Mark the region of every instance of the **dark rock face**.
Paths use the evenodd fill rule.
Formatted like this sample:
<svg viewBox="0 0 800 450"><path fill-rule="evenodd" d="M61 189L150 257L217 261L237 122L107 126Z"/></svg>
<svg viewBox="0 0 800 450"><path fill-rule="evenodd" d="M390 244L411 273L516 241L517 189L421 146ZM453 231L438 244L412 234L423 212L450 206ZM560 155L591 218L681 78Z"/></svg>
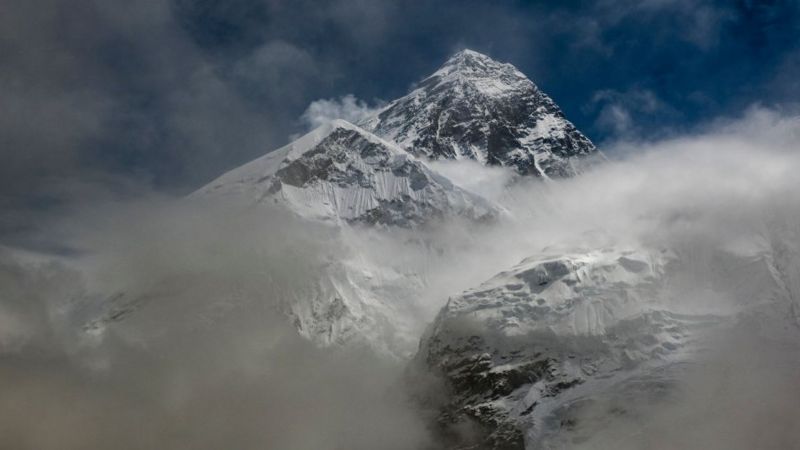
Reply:
<svg viewBox="0 0 800 450"><path fill-rule="evenodd" d="M629 372L635 374L643 361L631 359L627 352L638 353L644 348L654 348L644 359L654 361L682 347L689 335L714 325L711 319L682 316L658 312L653 312L619 322L600 337L560 336L550 333L533 333L514 337L502 335L482 329L464 333L462 325L440 316L431 334L425 339L416 363L440 376L447 387L446 401L438 408L437 423L444 449L525 450L526 434L533 431L540 439L575 426L579 419L569 412L570 402L563 400L581 386ZM665 381L657 377L650 380L640 377L633 384L659 387ZM654 336L667 333L673 334L680 343L658 342ZM530 448L543 448L540 442L527 442ZM551 412L542 414L539 409L543 406Z"/></svg>
<svg viewBox="0 0 800 450"><path fill-rule="evenodd" d="M717 325L718 317L704 315L686 315L658 308L651 301L661 297L666 280L664 270L672 259L660 253L641 253L609 249L554 258L529 258L478 286L450 299L422 339L415 366L438 375L447 388L443 400L434 408L445 449L479 449L570 448L546 444L555 435L563 437L566 430L584 426L577 406L597 393L648 385L658 389L667 381L654 373L671 366L679 354L685 355L692 351L703 331Z"/></svg>
<svg viewBox="0 0 800 450"><path fill-rule="evenodd" d="M555 103L512 65L500 63L478 53L466 50L452 57L443 67L420 83L418 88L406 96L394 101L376 115L362 123L364 127L378 135L396 142L413 154L431 159L473 159L487 165L509 166L524 175L562 177L574 175L578 171L575 162L596 152L595 146L568 121Z"/></svg>
<svg viewBox="0 0 800 450"><path fill-rule="evenodd" d="M408 196L397 199L386 201L381 201L379 206L371 209L361 216L351 221L354 223L360 223L372 225L385 225L406 226L410 223L422 224L443 218L444 214L429 204L422 203L418 204L413 202Z"/></svg>
<svg viewBox="0 0 800 450"><path fill-rule="evenodd" d="M379 145L363 139L358 133L343 129L336 129L313 150L308 152L301 158L291 162L278 170L275 175L283 183L296 187L305 187L315 181L321 181L330 182L342 187L357 185L363 187L371 187L371 182L367 173L353 163L350 152L357 152L363 160L374 166L376 170L384 170L391 156L387 150Z"/></svg>
<svg viewBox="0 0 800 450"><path fill-rule="evenodd" d="M523 400L531 386L538 383L544 386L544 396L551 397L582 382L581 378L565 371L561 362L576 356L553 352L548 342L553 342L553 336L529 336L519 339L509 339L481 331L471 330L477 334L465 333L440 315L431 337L426 340L417 362L442 377L448 389L447 400L439 409L437 424L445 448L454 449L467 448L485 450L525 450L525 420L538 404L535 400L528 405ZM524 410L508 407L515 404L525 405Z"/></svg>

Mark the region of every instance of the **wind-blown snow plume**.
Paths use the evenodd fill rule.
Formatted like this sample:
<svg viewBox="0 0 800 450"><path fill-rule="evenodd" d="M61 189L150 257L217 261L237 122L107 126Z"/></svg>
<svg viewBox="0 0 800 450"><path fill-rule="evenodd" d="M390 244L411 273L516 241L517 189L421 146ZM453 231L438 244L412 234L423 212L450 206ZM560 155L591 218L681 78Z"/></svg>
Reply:
<svg viewBox="0 0 800 450"><path fill-rule="evenodd" d="M312 102L307 108L301 117L301 119L307 126L310 130L329 123L334 120L340 119L345 120L351 123L359 123L376 112L380 107L371 107L365 102L358 99L351 93L337 99L320 99Z"/></svg>

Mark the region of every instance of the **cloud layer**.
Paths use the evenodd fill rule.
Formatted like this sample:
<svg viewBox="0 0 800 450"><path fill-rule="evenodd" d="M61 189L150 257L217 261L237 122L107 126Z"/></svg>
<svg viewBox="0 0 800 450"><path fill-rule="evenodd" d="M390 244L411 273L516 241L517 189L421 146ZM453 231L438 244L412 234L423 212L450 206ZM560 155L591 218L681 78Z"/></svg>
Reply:
<svg viewBox="0 0 800 450"><path fill-rule="evenodd" d="M701 133L653 143L618 143L617 158L573 180L498 189L504 175L467 166L450 174L507 203L515 219L483 230L451 223L425 237L434 249L414 244L420 236L378 231L339 234L269 208L242 213L235 205L201 204L161 197L81 208L53 223L50 230L80 253L55 259L4 248L0 270L0 381L13 388L0 402L0 447L45 449L140 448L278 448L294 450L337 448L435 448L430 412L411 401L404 379L404 364L361 349L319 350L298 336L282 313L282 300L326 271L328 263L350 249L381 263L425 267L426 279L417 320L420 332L447 298L536 252L607 245L644 245L686 253L685 272L706 273L715 266L715 251L776 252L787 274L800 265L798 182L798 119L755 108L739 119L724 121ZM794 443L798 410L786 397L797 390L796 347L744 327L720 336L719 344L697 368L680 377L680 389L668 403L647 408L593 430L591 421L608 415L586 410L591 448L636 448L641 442L683 448L746 448ZM96 306L122 292L134 307L99 330L84 329ZM787 302L778 322L796 328L791 312L798 306ZM789 277L784 282L797 293L800 280ZM714 270L721 283L739 283Z"/></svg>

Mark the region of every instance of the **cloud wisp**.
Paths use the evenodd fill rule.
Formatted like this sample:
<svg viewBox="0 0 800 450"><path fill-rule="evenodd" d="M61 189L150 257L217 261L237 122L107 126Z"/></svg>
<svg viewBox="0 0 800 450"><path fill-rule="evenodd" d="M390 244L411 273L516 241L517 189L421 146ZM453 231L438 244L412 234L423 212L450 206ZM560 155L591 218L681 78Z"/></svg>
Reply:
<svg viewBox="0 0 800 450"><path fill-rule="evenodd" d="M380 105L371 108L366 102L358 99L353 94L349 94L337 99L322 99L312 102L301 116L301 120L306 124L309 130L316 128L333 120L338 119L342 119L352 123L357 124L371 116L380 109Z"/></svg>

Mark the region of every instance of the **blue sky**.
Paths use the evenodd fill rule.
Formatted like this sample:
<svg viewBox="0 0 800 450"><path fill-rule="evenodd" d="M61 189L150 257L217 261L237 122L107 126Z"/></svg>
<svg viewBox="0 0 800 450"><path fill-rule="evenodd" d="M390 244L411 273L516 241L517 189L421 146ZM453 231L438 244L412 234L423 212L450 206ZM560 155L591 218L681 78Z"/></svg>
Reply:
<svg viewBox="0 0 800 450"><path fill-rule="evenodd" d="M369 103L395 98L461 48L471 48L516 65L561 105L569 119L600 145L619 139L651 139L683 133L722 118L739 116L754 103L792 113L800 99L800 1L753 1L673 0L554 2L447 0L150 0L135 2L124 0L8 0L0 17L0 147L5 163L0 170L0 210L9 211L0 222L0 232L17 226L17 216L32 207L45 209L67 200L96 198L146 190L184 194L222 172L273 149L304 128L299 118L311 101L351 94Z"/></svg>
<svg viewBox="0 0 800 450"><path fill-rule="evenodd" d="M800 3L793 1L754 2L665 0L598 2L447 1L387 2L362 1L334 2L335 6L319 7L318 2L286 3L239 0L232 2L185 3L176 10L195 42L208 52L225 61L278 41L311 60L315 70L320 70L317 86L309 87L310 94L287 106L299 111L312 96L333 96L351 93L362 99L389 99L403 94L411 83L435 69L451 52L465 46L515 64L556 99L575 123L599 142L624 134L639 133L652 136L681 130L717 116L735 114L755 102L768 105L791 104L797 100L795 76L800 62ZM261 86L254 88L254 98L272 96ZM628 123L617 123L612 119L628 113Z"/></svg>

